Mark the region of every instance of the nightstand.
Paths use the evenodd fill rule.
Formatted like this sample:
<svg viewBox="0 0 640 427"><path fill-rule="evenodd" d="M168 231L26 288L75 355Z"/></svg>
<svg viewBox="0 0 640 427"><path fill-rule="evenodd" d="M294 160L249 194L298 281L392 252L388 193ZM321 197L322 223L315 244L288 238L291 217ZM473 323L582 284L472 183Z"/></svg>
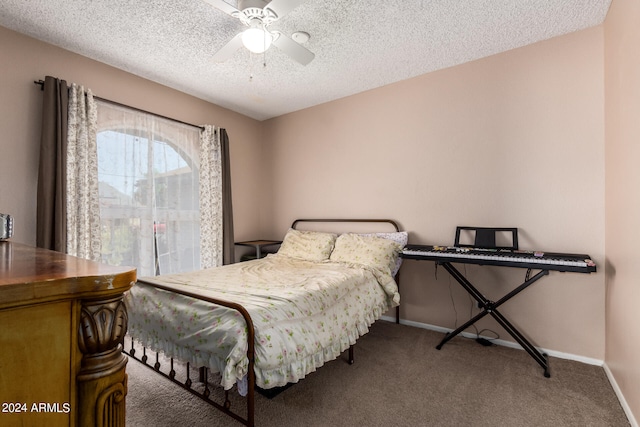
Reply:
<svg viewBox="0 0 640 427"><path fill-rule="evenodd" d="M262 248L274 245L282 244L282 241L268 240L252 240L250 241L235 242L236 245L247 246L253 247L255 250L255 258L258 259L262 257Z"/></svg>

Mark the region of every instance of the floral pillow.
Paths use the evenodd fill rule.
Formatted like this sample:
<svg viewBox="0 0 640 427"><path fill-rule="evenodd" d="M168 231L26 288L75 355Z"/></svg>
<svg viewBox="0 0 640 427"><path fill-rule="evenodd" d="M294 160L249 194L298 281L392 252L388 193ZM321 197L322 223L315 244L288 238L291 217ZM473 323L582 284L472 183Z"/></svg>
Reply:
<svg viewBox="0 0 640 427"><path fill-rule="evenodd" d="M367 236L375 236L387 239L394 241L400 245L401 250L407 245L408 241L408 233L405 231L398 232L382 232L362 234L360 235ZM403 259L397 255L395 265L392 271L392 277L395 277L401 266Z"/></svg>
<svg viewBox="0 0 640 427"><path fill-rule="evenodd" d="M323 261L328 260L333 249L337 236L336 234L320 232L295 230L296 229L289 229L278 251L279 254L293 258L301 259L311 261Z"/></svg>
<svg viewBox="0 0 640 427"><path fill-rule="evenodd" d="M335 245L330 257L330 261L354 263L379 269L384 272L390 274L394 271L398 254L403 247L393 240L371 235L365 235L349 233L341 234L336 240Z"/></svg>

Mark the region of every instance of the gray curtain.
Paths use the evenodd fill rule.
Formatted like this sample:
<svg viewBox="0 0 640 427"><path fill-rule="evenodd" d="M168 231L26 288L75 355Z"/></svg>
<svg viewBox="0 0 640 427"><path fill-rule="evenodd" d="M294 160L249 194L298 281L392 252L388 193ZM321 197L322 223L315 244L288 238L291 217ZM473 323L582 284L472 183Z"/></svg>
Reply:
<svg viewBox="0 0 640 427"><path fill-rule="evenodd" d="M220 129L220 142L222 169L222 187L223 233L223 265L235 263L235 246L234 237L233 214L232 202L231 179L230 167L229 144L229 138L225 129Z"/></svg>
<svg viewBox="0 0 640 427"><path fill-rule="evenodd" d="M66 190L65 186L66 174L66 154L68 113L68 87L66 81L47 76L44 82L43 109L41 139L37 191L37 219L36 242L38 247L66 253Z"/></svg>

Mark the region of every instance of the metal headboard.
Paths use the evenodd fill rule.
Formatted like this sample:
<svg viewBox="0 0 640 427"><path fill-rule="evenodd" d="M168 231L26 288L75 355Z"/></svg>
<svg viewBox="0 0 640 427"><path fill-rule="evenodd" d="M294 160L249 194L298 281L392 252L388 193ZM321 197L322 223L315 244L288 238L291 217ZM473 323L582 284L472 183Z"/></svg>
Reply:
<svg viewBox="0 0 640 427"><path fill-rule="evenodd" d="M292 223L291 228L296 229L296 226L300 223L307 223L311 222L316 223L377 223L379 224L386 223L390 224L394 227L395 231L400 231L400 227L396 221L389 219L355 219L297 219Z"/></svg>

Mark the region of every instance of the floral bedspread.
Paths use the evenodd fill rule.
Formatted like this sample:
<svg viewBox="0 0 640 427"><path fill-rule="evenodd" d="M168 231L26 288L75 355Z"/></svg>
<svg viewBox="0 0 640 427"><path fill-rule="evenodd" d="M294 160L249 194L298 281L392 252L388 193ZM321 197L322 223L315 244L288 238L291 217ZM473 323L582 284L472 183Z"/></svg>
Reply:
<svg viewBox="0 0 640 427"><path fill-rule="evenodd" d="M296 382L328 361L335 359L361 336L368 332L370 325L399 301L396 284L390 276L370 269L331 261L315 262L298 260L275 254L262 259L193 272L138 279L138 283L124 296L129 316L129 334L142 344L155 350L162 350L169 356L220 372L222 386L227 390L246 376L248 366L247 351L247 329L244 319L237 311L155 288L148 284L157 283L240 304L249 312L255 329L255 361L256 385L266 389Z"/></svg>

